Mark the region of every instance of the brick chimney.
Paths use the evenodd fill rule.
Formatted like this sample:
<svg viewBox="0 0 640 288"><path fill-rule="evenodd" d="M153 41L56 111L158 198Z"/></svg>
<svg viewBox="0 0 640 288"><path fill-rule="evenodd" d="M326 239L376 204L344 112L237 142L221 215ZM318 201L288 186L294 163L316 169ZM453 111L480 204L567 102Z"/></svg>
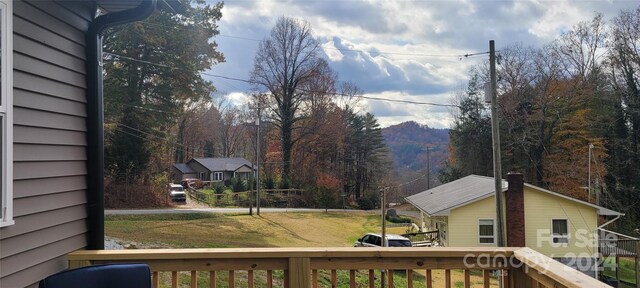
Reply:
<svg viewBox="0 0 640 288"><path fill-rule="evenodd" d="M506 207L506 224L507 246L512 247L525 247L525 228L524 193L524 186L523 175L519 173L511 172L507 176L508 188L505 199Z"/></svg>

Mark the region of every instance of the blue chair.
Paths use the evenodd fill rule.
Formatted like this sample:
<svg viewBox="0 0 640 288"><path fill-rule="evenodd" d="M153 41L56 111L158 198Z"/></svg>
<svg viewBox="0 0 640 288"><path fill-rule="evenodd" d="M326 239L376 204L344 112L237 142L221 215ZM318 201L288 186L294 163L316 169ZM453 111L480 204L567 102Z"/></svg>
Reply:
<svg viewBox="0 0 640 288"><path fill-rule="evenodd" d="M68 270L52 275L39 282L39 288L134 288L151 288L151 274L149 266L145 264L108 264L104 265L97 265Z"/></svg>

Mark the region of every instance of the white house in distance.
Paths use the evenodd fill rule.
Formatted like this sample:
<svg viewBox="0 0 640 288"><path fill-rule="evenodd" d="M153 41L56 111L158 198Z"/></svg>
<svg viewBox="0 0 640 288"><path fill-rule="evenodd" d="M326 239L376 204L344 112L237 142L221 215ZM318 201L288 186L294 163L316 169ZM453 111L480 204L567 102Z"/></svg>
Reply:
<svg viewBox="0 0 640 288"><path fill-rule="evenodd" d="M521 174L509 174L503 184L506 238L508 247L529 247L595 277L594 263L598 256L598 229L604 225L598 225L598 217L616 217L605 225L624 215L618 212L525 183ZM455 247L496 246L495 197L494 178L471 175L408 197L405 199L421 211L424 231L439 230L438 239L441 246Z"/></svg>

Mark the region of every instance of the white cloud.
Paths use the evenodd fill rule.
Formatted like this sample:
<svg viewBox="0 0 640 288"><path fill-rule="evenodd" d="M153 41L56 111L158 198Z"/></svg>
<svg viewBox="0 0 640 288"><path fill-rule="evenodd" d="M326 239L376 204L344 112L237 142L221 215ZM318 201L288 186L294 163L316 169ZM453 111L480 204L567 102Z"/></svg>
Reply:
<svg viewBox="0 0 640 288"><path fill-rule="evenodd" d="M220 26L221 34L234 37L262 39L268 36L271 28L280 16L297 17L309 21L333 69L339 73L340 79L354 82L369 95L376 95L448 104L454 90L467 81L467 72L471 66L486 61L488 57L482 56L462 60L449 56L488 51L488 41L494 39L498 48L517 43L539 47L554 39L560 32L568 30L579 21L586 21L592 18L596 10L609 19L622 9L629 9L638 7L637 1L593 0L548 0L480 1L468 0L384 1L380 0L358 1L296 1L262 0L258 1L226 1ZM446 127L452 123L450 114L419 105L395 104L368 104L372 112L380 112L380 122L386 126L408 120L413 120L435 127ZM252 67L257 41L217 36L216 41L228 61L213 68L212 73L246 79ZM251 88L249 84L211 78L220 90L231 92L247 92ZM234 99L241 99L242 93L236 93Z"/></svg>

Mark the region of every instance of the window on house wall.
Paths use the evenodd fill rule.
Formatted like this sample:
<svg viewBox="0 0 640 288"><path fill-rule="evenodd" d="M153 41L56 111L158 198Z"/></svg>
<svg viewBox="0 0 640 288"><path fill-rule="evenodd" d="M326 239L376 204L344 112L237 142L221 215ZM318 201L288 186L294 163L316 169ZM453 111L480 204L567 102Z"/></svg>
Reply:
<svg viewBox="0 0 640 288"><path fill-rule="evenodd" d="M567 219L553 219L552 222L552 239L553 243L568 243L569 241L568 227L568 223Z"/></svg>
<svg viewBox="0 0 640 288"><path fill-rule="evenodd" d="M478 227L479 243L482 244L495 244L494 221L493 219L479 219L478 222Z"/></svg>
<svg viewBox="0 0 640 288"><path fill-rule="evenodd" d="M205 178L205 174L204 172L200 172L199 175L200 180L204 180L202 181L206 180Z"/></svg>
<svg viewBox="0 0 640 288"><path fill-rule="evenodd" d="M12 1L8 0L0 0L0 136L1 140L0 167L0 188L2 192L0 199L0 226L4 226L13 224L13 193L12 189L13 179L12 171L13 159L13 127L12 102L13 84L12 74L13 70L12 49L12 36L13 32L12 25Z"/></svg>
<svg viewBox="0 0 640 288"><path fill-rule="evenodd" d="M220 181L224 180L223 177L223 172L214 172L213 177L213 181Z"/></svg>

